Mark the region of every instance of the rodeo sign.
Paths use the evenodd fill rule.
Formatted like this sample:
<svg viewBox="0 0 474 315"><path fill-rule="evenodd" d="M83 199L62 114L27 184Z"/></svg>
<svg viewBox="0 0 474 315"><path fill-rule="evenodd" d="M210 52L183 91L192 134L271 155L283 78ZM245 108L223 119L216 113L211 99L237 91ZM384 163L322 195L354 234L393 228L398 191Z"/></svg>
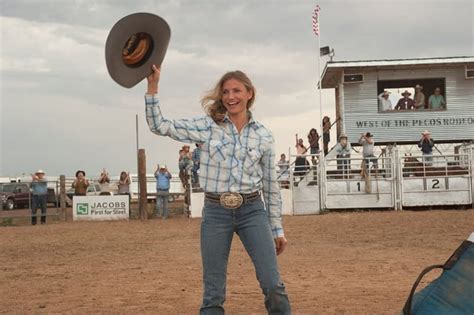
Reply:
<svg viewBox="0 0 474 315"><path fill-rule="evenodd" d="M111 220L129 220L129 197L126 195L120 195L116 196L73 196L73 221L91 221L98 220L96 221Z"/></svg>

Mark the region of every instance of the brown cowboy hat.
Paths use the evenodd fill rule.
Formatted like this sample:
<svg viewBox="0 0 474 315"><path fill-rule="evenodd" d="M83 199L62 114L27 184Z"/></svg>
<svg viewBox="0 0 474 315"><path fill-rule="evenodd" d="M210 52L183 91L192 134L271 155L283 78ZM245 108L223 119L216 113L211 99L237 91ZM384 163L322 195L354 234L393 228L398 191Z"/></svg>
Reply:
<svg viewBox="0 0 474 315"><path fill-rule="evenodd" d="M408 90L406 90L402 93L400 94L403 96L405 96L407 93L409 97L411 94Z"/></svg>
<svg viewBox="0 0 474 315"><path fill-rule="evenodd" d="M112 28L109 34L106 42L105 53L106 63L108 71L113 80L123 87L131 88L152 73L151 65L161 66L169 43L171 33L170 28L166 21L160 17L156 15L148 13L134 13L119 20Z"/></svg>

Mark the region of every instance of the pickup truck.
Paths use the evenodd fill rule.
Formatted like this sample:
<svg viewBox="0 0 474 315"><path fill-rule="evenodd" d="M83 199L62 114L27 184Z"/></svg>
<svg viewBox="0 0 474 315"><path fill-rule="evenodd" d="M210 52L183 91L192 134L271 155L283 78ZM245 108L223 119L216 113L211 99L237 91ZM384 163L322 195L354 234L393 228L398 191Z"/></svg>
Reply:
<svg viewBox="0 0 474 315"><path fill-rule="evenodd" d="M29 207L30 203L30 189L28 184L24 183L8 183L0 185L0 194L2 206L2 209L7 210L12 210L18 207Z"/></svg>

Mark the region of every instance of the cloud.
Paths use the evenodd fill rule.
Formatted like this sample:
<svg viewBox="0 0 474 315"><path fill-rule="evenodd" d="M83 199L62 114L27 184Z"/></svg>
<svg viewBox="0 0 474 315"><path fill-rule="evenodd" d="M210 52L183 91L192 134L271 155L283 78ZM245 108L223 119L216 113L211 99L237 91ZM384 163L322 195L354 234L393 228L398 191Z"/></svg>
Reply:
<svg viewBox="0 0 474 315"><path fill-rule="evenodd" d="M143 97L147 85L143 82L132 89L124 89L110 79L105 65L104 48L109 29L121 18L135 12L151 12L164 17L171 26L172 33L170 45L165 59L160 87L160 97L166 117L178 118L202 115L199 99L228 70L240 69L247 73L257 87L256 116L274 132L278 151L286 152L293 144L295 132L305 136L310 127L320 129L319 100L317 92L317 39L311 32L311 15L315 3L308 1L250 1L231 3L227 1L161 1L147 0L131 1L93 0L59 1L6 0L0 2L0 41L0 174L12 174L41 167L56 173L73 171L77 168L85 168L93 174L105 166L113 172L135 168L135 114L139 115L141 147L146 149L150 169L157 162L165 162L171 167L177 167L176 153L181 145L169 139L152 135L145 124ZM344 60L473 55L473 1L359 1L321 1L321 44L334 47L337 60ZM334 119L334 91L323 91L323 114L329 113Z"/></svg>

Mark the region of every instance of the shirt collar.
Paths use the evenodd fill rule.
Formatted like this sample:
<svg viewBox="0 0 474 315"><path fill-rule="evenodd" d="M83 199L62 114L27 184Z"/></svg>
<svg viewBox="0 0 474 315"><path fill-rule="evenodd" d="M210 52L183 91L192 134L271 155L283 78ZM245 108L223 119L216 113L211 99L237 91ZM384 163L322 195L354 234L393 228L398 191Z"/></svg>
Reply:
<svg viewBox="0 0 474 315"><path fill-rule="evenodd" d="M256 125L254 126L259 127L262 125L259 122L254 119L252 112L248 111L247 112L247 113L249 117L248 125ZM229 117L227 113L226 113L224 117L223 122L229 123L233 123L232 122Z"/></svg>

